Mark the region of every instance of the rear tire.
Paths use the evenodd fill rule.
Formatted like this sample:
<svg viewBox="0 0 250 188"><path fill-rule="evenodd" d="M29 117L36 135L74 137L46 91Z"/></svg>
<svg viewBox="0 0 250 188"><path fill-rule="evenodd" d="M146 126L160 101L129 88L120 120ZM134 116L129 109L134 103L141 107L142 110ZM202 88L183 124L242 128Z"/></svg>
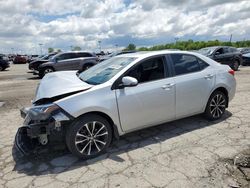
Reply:
<svg viewBox="0 0 250 188"><path fill-rule="evenodd" d="M228 100L226 96L223 92L219 91L215 91L210 97L207 104L206 109L204 113L205 117L209 120L213 120L211 121L217 120L221 118L225 112L227 101Z"/></svg>
<svg viewBox="0 0 250 188"><path fill-rule="evenodd" d="M231 68L235 71L238 71L240 64L239 60L235 59L237 60L234 60L234 61Z"/></svg>
<svg viewBox="0 0 250 188"><path fill-rule="evenodd" d="M86 159L93 158L100 155L106 151L110 144L112 139L112 131L111 126L108 121L104 118L98 115L90 114L92 115L83 116L81 117L77 120L69 127L66 133L66 143L69 150L76 156L80 158Z"/></svg>

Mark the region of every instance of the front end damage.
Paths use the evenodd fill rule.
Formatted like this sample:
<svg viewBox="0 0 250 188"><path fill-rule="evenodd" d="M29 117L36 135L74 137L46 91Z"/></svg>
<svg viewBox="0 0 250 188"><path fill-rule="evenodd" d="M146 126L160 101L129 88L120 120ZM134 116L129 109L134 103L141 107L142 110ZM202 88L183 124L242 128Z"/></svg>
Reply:
<svg viewBox="0 0 250 188"><path fill-rule="evenodd" d="M65 128L72 120L73 118L59 107L52 103L50 104L35 106L28 108L21 109L21 115L24 119L23 126L19 128L16 134L15 141L15 145L17 149L25 155L29 155L36 152L38 148L42 147L49 144L49 143L64 142Z"/></svg>

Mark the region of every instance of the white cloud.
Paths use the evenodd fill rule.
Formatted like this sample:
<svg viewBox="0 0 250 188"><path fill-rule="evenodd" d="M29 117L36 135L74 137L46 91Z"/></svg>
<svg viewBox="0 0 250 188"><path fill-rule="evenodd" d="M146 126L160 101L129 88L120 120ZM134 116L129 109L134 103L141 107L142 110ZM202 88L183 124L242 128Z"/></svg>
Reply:
<svg viewBox="0 0 250 188"><path fill-rule="evenodd" d="M126 40L128 37L143 44L150 40L152 44L160 39L163 43L174 40L172 39L177 36L185 38L186 37L194 39L201 37L209 40L217 38L223 39L231 34L237 39L249 39L250 35L250 2L247 0L208 0L200 1L192 0L188 1L182 0L157 0L153 1L143 0L137 0L127 5L123 0L60 0L56 1L46 0L41 1L29 0L9 0L5 1L0 1L0 38L2 42L0 45L0 51L10 52L11 47L17 51L39 53L39 43L44 44L44 49L50 47L60 48L68 50L71 45L77 45L87 50L94 50L98 49L98 40L101 40L103 47L109 48L113 48L116 43L120 46L126 45Z"/></svg>

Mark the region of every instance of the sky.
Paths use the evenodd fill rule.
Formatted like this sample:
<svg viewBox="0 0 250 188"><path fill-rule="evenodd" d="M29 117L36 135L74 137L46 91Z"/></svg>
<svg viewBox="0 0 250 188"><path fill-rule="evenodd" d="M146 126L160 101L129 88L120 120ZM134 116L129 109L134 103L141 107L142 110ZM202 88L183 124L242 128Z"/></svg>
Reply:
<svg viewBox="0 0 250 188"><path fill-rule="evenodd" d="M214 40L216 39L225 41L229 40L231 33L233 41L242 40L250 40L250 0L146 0L41 0L0 0L0 53L16 53L35 54L46 53L49 47L62 49L64 51L70 50L71 46L80 46L82 50L99 52L99 43L103 51L112 51L126 47L130 43L134 43L137 47L145 46L149 46L174 42L176 37L180 40Z"/></svg>

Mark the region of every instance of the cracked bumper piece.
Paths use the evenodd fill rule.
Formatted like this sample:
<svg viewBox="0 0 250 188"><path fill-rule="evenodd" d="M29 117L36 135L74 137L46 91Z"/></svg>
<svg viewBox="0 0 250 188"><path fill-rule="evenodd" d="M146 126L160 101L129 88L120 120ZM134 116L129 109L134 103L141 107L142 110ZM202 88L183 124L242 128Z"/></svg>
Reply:
<svg viewBox="0 0 250 188"><path fill-rule="evenodd" d="M33 153L33 152L35 148L38 143L37 139L33 139L29 137L27 133L28 127L20 127L17 132L15 138L15 145L18 150L19 151L25 155L29 155L29 154Z"/></svg>

